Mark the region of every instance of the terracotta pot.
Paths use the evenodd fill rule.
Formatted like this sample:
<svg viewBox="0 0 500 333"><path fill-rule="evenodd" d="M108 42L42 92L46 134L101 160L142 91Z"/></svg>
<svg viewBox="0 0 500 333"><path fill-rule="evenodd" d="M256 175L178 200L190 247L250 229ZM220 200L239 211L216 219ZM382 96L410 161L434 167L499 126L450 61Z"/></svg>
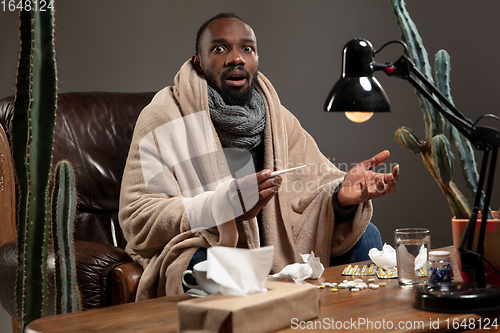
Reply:
<svg viewBox="0 0 500 333"><path fill-rule="evenodd" d="M484 244L484 256L500 271L500 221L498 218L498 212L493 212L494 218L493 220L488 220L487 223ZM455 252L460 271L464 282L473 282L474 280L473 273L463 273L461 265L460 254L458 250L463 234L465 231L468 220L462 219L452 219L452 226L453 240ZM486 282L493 285L500 286L500 274L494 271L488 263L484 262L484 269L486 277ZM481 218L481 214L479 214L476 226L474 241L472 250L475 252L480 228Z"/></svg>

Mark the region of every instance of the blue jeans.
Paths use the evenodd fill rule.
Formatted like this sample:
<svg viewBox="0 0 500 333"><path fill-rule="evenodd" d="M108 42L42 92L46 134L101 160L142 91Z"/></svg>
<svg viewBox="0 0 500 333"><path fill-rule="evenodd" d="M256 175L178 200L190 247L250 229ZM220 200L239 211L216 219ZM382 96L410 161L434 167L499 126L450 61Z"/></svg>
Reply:
<svg viewBox="0 0 500 333"><path fill-rule="evenodd" d="M191 259L189 264L188 265L187 270L192 270L194 265L198 263L207 259L207 249L205 248L199 248L195 253ZM192 285L196 285L197 284L195 278L190 274L189 274L184 277L184 280L188 283ZM185 293L189 288L183 285L183 289Z"/></svg>
<svg viewBox="0 0 500 333"><path fill-rule="evenodd" d="M372 248L377 248L378 250L382 250L383 246L381 235L377 227L373 223L369 223L365 231L356 244L349 251L344 254L337 257L330 257L330 266L333 266L347 264L354 262L369 260L368 252Z"/></svg>

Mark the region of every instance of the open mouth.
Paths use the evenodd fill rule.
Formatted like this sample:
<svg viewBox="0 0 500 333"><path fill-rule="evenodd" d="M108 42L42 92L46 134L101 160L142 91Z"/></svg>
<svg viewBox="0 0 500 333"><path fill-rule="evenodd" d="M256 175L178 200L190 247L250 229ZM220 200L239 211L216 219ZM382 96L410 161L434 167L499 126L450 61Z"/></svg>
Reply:
<svg viewBox="0 0 500 333"><path fill-rule="evenodd" d="M237 87L239 86L243 86L247 81L247 75L244 71L240 71L236 70L237 71L232 71L226 74L225 77L225 81L226 81L228 85Z"/></svg>

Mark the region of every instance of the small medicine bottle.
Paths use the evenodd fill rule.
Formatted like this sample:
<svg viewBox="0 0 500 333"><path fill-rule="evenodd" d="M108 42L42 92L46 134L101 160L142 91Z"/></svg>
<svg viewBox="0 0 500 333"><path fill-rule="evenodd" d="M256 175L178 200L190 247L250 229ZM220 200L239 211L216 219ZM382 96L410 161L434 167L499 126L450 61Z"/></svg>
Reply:
<svg viewBox="0 0 500 333"><path fill-rule="evenodd" d="M430 251L429 254L429 258L427 276L427 284L431 286L435 286L443 283L447 283L452 282L454 274L453 273L453 267L450 252L446 251Z"/></svg>

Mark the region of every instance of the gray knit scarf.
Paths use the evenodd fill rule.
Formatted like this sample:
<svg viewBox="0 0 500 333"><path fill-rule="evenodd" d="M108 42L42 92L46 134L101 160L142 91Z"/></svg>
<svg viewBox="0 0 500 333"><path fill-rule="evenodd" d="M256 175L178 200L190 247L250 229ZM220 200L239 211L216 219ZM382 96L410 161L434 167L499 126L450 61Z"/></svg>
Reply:
<svg viewBox="0 0 500 333"><path fill-rule="evenodd" d="M249 103L245 106L231 105L226 104L218 92L208 85L208 99L211 118L221 142L224 147L246 150L250 150L258 146L263 139L265 123L265 106L262 98L258 92L254 89Z"/></svg>

